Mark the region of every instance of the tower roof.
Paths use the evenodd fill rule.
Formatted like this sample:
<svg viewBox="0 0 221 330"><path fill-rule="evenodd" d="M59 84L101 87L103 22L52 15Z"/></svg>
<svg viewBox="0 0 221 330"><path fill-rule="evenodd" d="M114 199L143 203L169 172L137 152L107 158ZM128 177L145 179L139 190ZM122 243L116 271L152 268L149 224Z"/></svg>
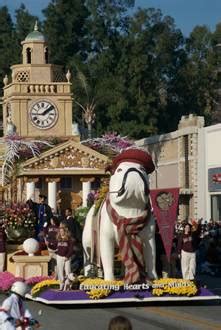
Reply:
<svg viewBox="0 0 221 330"><path fill-rule="evenodd" d="M25 41L39 41L44 42L46 41L44 35L40 32L38 31L38 27L37 20L34 27L34 30L28 34L26 38L25 37Z"/></svg>

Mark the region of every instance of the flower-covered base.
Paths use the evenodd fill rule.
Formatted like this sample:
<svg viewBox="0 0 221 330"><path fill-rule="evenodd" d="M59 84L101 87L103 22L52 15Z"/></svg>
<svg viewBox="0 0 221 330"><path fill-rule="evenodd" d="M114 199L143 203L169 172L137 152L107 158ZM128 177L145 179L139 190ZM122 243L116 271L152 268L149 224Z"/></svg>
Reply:
<svg viewBox="0 0 221 330"><path fill-rule="evenodd" d="M220 297L215 295L205 288L197 288L193 282L180 279L163 279L155 281L151 285L146 283L132 284L130 285L126 284L122 281L105 281L99 278L91 279L82 276L73 278L73 283L78 284L79 285L74 285L71 289L63 291L58 290L58 281L45 281L36 285L32 290L32 296L30 295L30 299L49 304L72 304L105 303L114 303L118 302L123 303L133 302L174 301L188 301L211 300L220 299ZM163 292L155 291L163 288L165 288Z"/></svg>

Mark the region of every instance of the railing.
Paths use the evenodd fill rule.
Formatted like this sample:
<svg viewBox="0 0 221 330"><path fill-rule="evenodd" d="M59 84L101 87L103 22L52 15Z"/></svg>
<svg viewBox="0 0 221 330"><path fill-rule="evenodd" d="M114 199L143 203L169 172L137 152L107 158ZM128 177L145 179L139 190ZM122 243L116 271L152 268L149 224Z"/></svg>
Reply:
<svg viewBox="0 0 221 330"><path fill-rule="evenodd" d="M67 94L71 92L71 87L70 83L48 83L44 84L18 83L11 83L4 88L4 97L10 96L14 94L14 95L21 94L28 94L32 95L37 94L49 95L54 94Z"/></svg>

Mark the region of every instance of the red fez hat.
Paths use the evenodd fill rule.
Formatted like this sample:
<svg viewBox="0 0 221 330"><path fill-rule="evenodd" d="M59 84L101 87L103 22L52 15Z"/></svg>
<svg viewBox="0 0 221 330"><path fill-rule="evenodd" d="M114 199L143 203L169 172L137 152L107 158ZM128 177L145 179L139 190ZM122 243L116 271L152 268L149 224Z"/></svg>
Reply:
<svg viewBox="0 0 221 330"><path fill-rule="evenodd" d="M113 159L112 167L112 171L114 172L119 164L123 162L131 162L141 164L145 169L148 174L149 174L153 172L155 168L151 155L147 152L140 149L134 149L133 148L125 150Z"/></svg>

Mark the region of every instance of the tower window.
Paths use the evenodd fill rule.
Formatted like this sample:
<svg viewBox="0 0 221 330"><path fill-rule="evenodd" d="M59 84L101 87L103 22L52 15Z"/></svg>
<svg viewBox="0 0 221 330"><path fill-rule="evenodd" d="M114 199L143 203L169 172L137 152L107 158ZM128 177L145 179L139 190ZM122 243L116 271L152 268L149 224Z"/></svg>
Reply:
<svg viewBox="0 0 221 330"><path fill-rule="evenodd" d="M27 62L27 64L31 64L31 48L28 47L26 50Z"/></svg>
<svg viewBox="0 0 221 330"><path fill-rule="evenodd" d="M45 63L48 64L48 59L49 61L48 56L48 47L46 47L45 50Z"/></svg>

